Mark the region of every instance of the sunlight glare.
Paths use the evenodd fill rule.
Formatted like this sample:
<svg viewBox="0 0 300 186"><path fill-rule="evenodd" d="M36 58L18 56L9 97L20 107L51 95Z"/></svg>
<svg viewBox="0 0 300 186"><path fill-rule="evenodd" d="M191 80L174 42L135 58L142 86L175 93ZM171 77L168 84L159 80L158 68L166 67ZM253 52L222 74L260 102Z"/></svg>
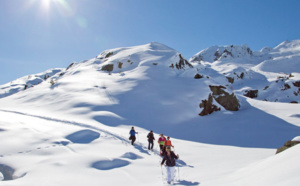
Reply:
<svg viewBox="0 0 300 186"><path fill-rule="evenodd" d="M51 4L50 6L51 2L56 1L54 0L41 0L42 5L43 9L47 11L48 13L50 9Z"/></svg>

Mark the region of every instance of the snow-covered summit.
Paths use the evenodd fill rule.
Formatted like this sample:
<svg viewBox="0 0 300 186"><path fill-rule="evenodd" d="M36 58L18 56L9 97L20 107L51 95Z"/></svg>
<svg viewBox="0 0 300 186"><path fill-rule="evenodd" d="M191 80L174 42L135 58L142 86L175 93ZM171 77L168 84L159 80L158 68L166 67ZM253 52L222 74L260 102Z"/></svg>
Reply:
<svg viewBox="0 0 300 186"><path fill-rule="evenodd" d="M192 67L184 57L180 53L173 49L165 45L155 42L153 42L148 44L139 46L130 47L107 50L98 55L95 63L101 64L103 69L112 72L120 72L133 69L139 66L146 66L150 67L154 65L159 67L160 66L175 68L180 69L190 68Z"/></svg>
<svg viewBox="0 0 300 186"><path fill-rule="evenodd" d="M299 53L300 51L300 40L295 40L289 41L287 40L283 42L274 48L274 49L279 51L280 52L288 52Z"/></svg>
<svg viewBox="0 0 300 186"><path fill-rule="evenodd" d="M193 62L198 62L202 61L213 62L218 60L222 60L238 58L248 58L252 56L252 51L247 44L245 44L241 46L234 45L226 46L213 46L206 49L202 50L195 55L190 58L190 61Z"/></svg>

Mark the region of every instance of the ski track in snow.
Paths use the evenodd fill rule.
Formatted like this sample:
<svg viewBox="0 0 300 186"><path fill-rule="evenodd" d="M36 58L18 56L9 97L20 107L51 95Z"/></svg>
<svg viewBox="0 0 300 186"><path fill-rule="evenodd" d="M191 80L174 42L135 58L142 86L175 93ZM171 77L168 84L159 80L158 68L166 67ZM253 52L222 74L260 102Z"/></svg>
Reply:
<svg viewBox="0 0 300 186"><path fill-rule="evenodd" d="M33 117L46 120L51 121L57 122L65 124L79 126L79 127L91 129L99 132L107 134L111 136L116 139L120 140L122 143L130 145L130 141L128 141L128 139L117 135L106 130L93 126L86 124L73 121L63 120L55 118L43 116L35 115L27 113L16 111L6 110L0 109L0 111L23 115L26 116ZM148 148L144 146L143 147L141 143L137 142L136 142L134 146L135 148L141 152L149 155L149 153L146 149ZM36 149L46 148L50 148L48 147L39 147ZM158 151L157 154L159 154ZM63 143L62 145L64 146Z"/></svg>
<svg viewBox="0 0 300 186"><path fill-rule="evenodd" d="M91 134L91 131L87 130L89 129L100 132L100 133L104 133L120 141L124 144L130 145L131 147L131 142L127 139L118 135L103 129L83 123L78 122L59 119L51 117L42 116L18 111L6 110L0 109L1 112L11 113L31 117L39 118L44 120L58 122L62 124L78 126L86 129L84 129L69 135L66 138L70 140L71 142L76 143L89 143L89 141L85 142L80 141L80 139L77 139L76 134L85 133ZM109 170L126 166L131 162L121 159L116 158L111 160L103 160L97 161L91 164L91 167L102 171ZM72 151L74 150L66 145L70 143L67 141L60 141L51 145L41 146L23 151L7 154L0 154L0 158L17 154L25 154L30 153L36 151L54 148L61 147L65 147ZM188 165L182 160L178 159L176 167L176 174L177 174L175 182L172 185L199 185L199 182L192 182L185 180L180 180L179 176L179 167L188 167L193 168L193 166ZM160 164L161 160L159 149L148 150L148 148L142 144L137 141L133 147L142 153L149 155L155 155L157 158L157 163ZM0 173L5 174L4 180L12 180L13 178L14 168L8 168L8 166L4 164L0 164ZM131 160L143 159L144 158L131 152L124 153L120 158L125 158ZM162 172L161 178L164 185L169 185L166 181L166 174L164 168L160 168ZM26 173L20 176L21 177L26 176Z"/></svg>

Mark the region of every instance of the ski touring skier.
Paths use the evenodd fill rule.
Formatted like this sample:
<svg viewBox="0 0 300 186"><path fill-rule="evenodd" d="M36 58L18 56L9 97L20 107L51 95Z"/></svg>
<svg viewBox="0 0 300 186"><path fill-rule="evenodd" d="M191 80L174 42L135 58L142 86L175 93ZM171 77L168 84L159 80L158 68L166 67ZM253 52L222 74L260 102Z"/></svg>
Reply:
<svg viewBox="0 0 300 186"><path fill-rule="evenodd" d="M153 141L155 140L154 135L152 129L147 136L148 140L148 150L152 150L153 148L153 144L154 146Z"/></svg>
<svg viewBox="0 0 300 186"><path fill-rule="evenodd" d="M166 151L164 155L163 159L161 163L161 167L165 163L167 171L167 180L168 184L170 184L174 182L175 176L175 171L176 161L179 157L178 153L176 156L175 154L172 150L171 152L171 147L166 147Z"/></svg>
<svg viewBox="0 0 300 186"><path fill-rule="evenodd" d="M169 136L168 135L167 140L166 138L163 144L163 149L161 155L163 156L166 151L166 148L169 147L171 148L172 146L174 149L174 146L173 146Z"/></svg>
<svg viewBox="0 0 300 186"><path fill-rule="evenodd" d="M165 140L164 145L165 149L167 147L174 147L172 144L172 143L169 136L168 136L166 142Z"/></svg>
<svg viewBox="0 0 300 186"><path fill-rule="evenodd" d="M160 155L163 155L164 151L164 144L166 140L166 139L163 134L160 134L160 139L159 137L158 141L160 148Z"/></svg>
<svg viewBox="0 0 300 186"><path fill-rule="evenodd" d="M136 136L134 135L139 133L135 131L134 128L135 127L132 127L129 133L130 135L129 140L131 140L131 144L133 145L136 139Z"/></svg>

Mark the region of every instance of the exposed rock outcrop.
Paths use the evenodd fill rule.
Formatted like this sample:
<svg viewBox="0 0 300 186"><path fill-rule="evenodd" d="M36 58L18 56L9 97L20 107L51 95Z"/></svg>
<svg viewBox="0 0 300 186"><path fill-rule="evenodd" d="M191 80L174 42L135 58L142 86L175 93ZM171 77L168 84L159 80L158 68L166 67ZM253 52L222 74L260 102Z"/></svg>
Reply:
<svg viewBox="0 0 300 186"><path fill-rule="evenodd" d="M247 93L243 95L250 98L256 98L258 95L258 90L247 90L244 92Z"/></svg>
<svg viewBox="0 0 300 186"><path fill-rule="evenodd" d="M214 100L219 104L225 108L227 110L234 111L238 111L240 106L239 101L235 95L233 94L235 93L229 94L227 91L223 90L227 88L223 86L213 86L209 85L210 89L212 92L212 94L209 94L208 99L209 100L202 100L202 103L200 104L200 108L204 108L203 109L199 115L202 116L204 116L210 114L215 111L219 111L222 109L221 108L213 104L213 100Z"/></svg>
<svg viewBox="0 0 300 186"><path fill-rule="evenodd" d="M213 97L210 93L208 99L209 100L202 100L202 103L198 106L201 106L199 107L204 109L200 112L202 113L199 113L200 116L204 116L212 113L215 111L220 111L220 108L213 104Z"/></svg>
<svg viewBox="0 0 300 186"><path fill-rule="evenodd" d="M277 154L285 150L294 146L295 145L299 144L300 142L298 141L292 141L290 140L288 141L284 144L285 145L277 149L276 154Z"/></svg>
<svg viewBox="0 0 300 186"><path fill-rule="evenodd" d="M103 65L101 70L103 71L107 71L109 72L113 71L114 67L114 65L112 64L108 64L104 66Z"/></svg>
<svg viewBox="0 0 300 186"><path fill-rule="evenodd" d="M293 82L293 84L295 87L299 87L300 89L300 81L295 81L297 82Z"/></svg>
<svg viewBox="0 0 300 186"><path fill-rule="evenodd" d="M230 94L223 89L226 89L226 87L222 86L211 86L210 84L210 90L214 93L212 94L214 99L227 110L234 111L238 111L240 106L239 101L235 95L233 94L235 93Z"/></svg>
<svg viewBox="0 0 300 186"><path fill-rule="evenodd" d="M194 79L199 79L203 78L203 76L197 73L194 77Z"/></svg>
<svg viewBox="0 0 300 186"><path fill-rule="evenodd" d="M181 54L179 54L179 62L175 64L175 67L178 69L184 69L184 68L187 64L188 67L193 68L193 64L192 66L187 60L183 58ZM174 68L174 64L172 64L171 63L170 68Z"/></svg>

